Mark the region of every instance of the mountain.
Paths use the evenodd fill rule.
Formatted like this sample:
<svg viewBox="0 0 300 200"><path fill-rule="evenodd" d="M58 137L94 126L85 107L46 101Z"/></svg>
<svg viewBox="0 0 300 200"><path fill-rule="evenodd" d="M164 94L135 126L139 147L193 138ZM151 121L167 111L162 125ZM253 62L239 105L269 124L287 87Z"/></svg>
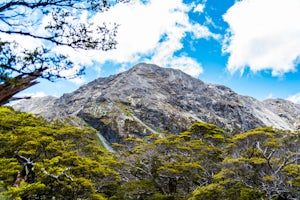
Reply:
<svg viewBox="0 0 300 200"><path fill-rule="evenodd" d="M300 128L300 120L299 122L300 116L300 106L299 104L295 104L287 100L281 99L268 99L263 101L263 102L266 106L266 107L286 121L288 121L291 125L292 123L293 128L298 129Z"/></svg>
<svg viewBox="0 0 300 200"><path fill-rule="evenodd" d="M32 112L48 119L62 119L76 125L80 125L87 124L99 130L102 134L110 143L115 142L121 142L126 136L133 135L140 137L153 133L163 134L164 131L175 133L181 132L185 130L195 121L202 121L215 124L233 134L264 126L271 126L277 128L291 130L297 129L300 123L300 106L284 100L267 100L263 102L247 96L241 96L225 86L205 83L198 79L192 77L179 70L164 68L151 64L141 63L124 72L104 78L99 78L81 87L77 90L71 93L65 94L59 98L47 97L40 99L25 100L15 105L14 108L23 111Z"/></svg>
<svg viewBox="0 0 300 200"><path fill-rule="evenodd" d="M33 113L37 115L46 116L48 111L52 108L54 103L57 98L53 96L44 96L46 97L41 97L31 98L30 100L26 101L21 101L21 102L14 105L13 106L15 110L20 110L24 112L28 112Z"/></svg>

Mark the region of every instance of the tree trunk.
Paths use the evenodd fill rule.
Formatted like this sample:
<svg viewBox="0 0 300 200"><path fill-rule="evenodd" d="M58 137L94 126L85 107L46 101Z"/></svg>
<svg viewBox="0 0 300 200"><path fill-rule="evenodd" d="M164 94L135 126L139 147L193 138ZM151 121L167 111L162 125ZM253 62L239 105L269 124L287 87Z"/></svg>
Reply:
<svg viewBox="0 0 300 200"><path fill-rule="evenodd" d="M38 83L39 82L35 80L41 75L41 72L36 72L31 75L23 76L25 75L20 75L0 85L0 105L3 105L7 103L11 100L13 96L19 92L24 90Z"/></svg>

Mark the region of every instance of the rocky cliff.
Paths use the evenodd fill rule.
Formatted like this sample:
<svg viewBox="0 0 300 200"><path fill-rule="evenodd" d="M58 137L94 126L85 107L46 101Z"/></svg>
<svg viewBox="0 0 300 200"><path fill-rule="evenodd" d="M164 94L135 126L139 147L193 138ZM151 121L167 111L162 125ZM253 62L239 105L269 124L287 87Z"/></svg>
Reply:
<svg viewBox="0 0 300 200"><path fill-rule="evenodd" d="M141 63L122 73L103 78L97 79L81 87L73 93L65 94L59 98L50 98L27 100L15 105L15 109L31 112L41 115L49 119L62 119L78 125L88 124L99 130L106 139L110 142L119 142L125 137L130 135L143 136L152 133L163 134L165 131L174 133L178 133L185 130L194 121L202 121L215 124L232 133L240 132L263 126L272 126L276 128L286 129L290 130L297 129L300 123L300 106L284 100L270 100L261 102L251 97L243 96L239 95L227 87L221 85L207 84L178 70L167 68L163 68L150 64Z"/></svg>

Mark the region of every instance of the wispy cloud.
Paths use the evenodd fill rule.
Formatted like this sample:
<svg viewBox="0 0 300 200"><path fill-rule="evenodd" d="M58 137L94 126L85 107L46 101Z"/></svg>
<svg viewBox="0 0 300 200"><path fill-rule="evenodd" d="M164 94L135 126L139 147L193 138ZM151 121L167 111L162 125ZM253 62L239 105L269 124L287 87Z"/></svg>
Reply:
<svg viewBox="0 0 300 200"><path fill-rule="evenodd" d="M300 0L252 0L250 1L244 0L238 2L228 10L223 19L230 25L230 33L224 45L224 52L231 54L228 61L227 67L230 72L242 71L248 66L252 71L267 70L272 70L272 75L279 76L287 72L294 71L296 66L300 63L298 58L300 55L300 28L299 24L300 14L299 10L300 6Z"/></svg>

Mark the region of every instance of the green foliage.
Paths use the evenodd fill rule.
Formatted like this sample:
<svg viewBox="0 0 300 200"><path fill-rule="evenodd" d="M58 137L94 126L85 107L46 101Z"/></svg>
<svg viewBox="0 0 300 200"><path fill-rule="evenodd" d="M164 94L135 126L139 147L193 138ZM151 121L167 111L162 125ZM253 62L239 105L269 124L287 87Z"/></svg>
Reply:
<svg viewBox="0 0 300 200"><path fill-rule="evenodd" d="M138 181L131 181L123 184L120 188L119 194L118 195L123 197L125 199L147 199L151 196L157 194L159 191L156 186L155 182L150 180L140 180Z"/></svg>
<svg viewBox="0 0 300 200"><path fill-rule="evenodd" d="M256 129L230 137L226 136L225 132L214 125L201 122L196 122L186 131L177 135L168 134L163 139L154 135L147 137L146 142L140 139L132 138L127 139L127 149L120 145L120 159L124 166L120 170L121 178L127 182L122 186L122 192L116 194L116 199L151 199L155 194L157 199L161 198L172 199L188 199L192 200L205 199L223 199L234 200L267 199L278 199L282 198L291 199L295 199L300 198L299 189L299 182L300 178L299 167L299 134L287 131L275 130L269 127ZM149 183L149 188L142 187L145 183ZM133 188L139 188L133 192ZM128 185L133 187L124 187Z"/></svg>
<svg viewBox="0 0 300 200"><path fill-rule="evenodd" d="M233 195L232 199L248 199L245 197L241 197L238 195L243 195L244 196L250 192L251 192L250 199L253 191L258 195L257 199L264 198L272 199L283 198L291 199L300 197L298 179L300 172L298 167L299 157L299 149L300 143L299 138L299 134L293 133L286 131L274 130L270 128L260 128L239 134L232 137L225 150L225 158L222 163L222 170L214 176L214 184L219 184L226 179L229 182L237 182L241 183L244 189L242 194L237 195ZM195 194L197 196L202 193L206 186L202 186ZM225 187L225 191L229 192L231 189Z"/></svg>
<svg viewBox="0 0 300 200"><path fill-rule="evenodd" d="M226 196L225 195L224 193L226 192L225 187L221 185L216 183L213 183L206 186L200 187L194 192L193 197L189 200L198 200L215 199L222 199Z"/></svg>
<svg viewBox="0 0 300 200"><path fill-rule="evenodd" d="M34 197L38 197L37 193L40 193L38 192L46 189L46 186L43 184L39 182L37 183L30 184L23 182L21 185L21 187L8 187L7 191L3 192L3 195L10 199L20 199L26 197L30 198Z"/></svg>
<svg viewBox="0 0 300 200"><path fill-rule="evenodd" d="M219 128L215 125L213 124L209 124L202 122L195 122L188 130L185 134L182 135L186 136L190 136L190 138L195 139L201 139L207 142L211 143L215 145L220 144L225 142L225 131Z"/></svg>
<svg viewBox="0 0 300 200"><path fill-rule="evenodd" d="M188 200L217 200L221 199L232 200L257 200L261 199L263 193L259 190L254 189L247 187L242 184L238 182L233 182L226 180L228 181L222 181L204 186L199 187L193 194L193 196Z"/></svg>
<svg viewBox="0 0 300 200"><path fill-rule="evenodd" d="M218 171L222 160L222 151L216 146L214 146L212 141L216 141L209 136L209 129L205 131L206 138L195 136L199 133L195 129L200 124L196 124L194 128L178 135L168 134L163 139L154 135L147 137L148 143L143 142L140 139L130 138L126 140L133 148L127 150L122 148L120 158L124 164L124 168L120 172L124 180L128 180L125 185L129 184L130 186L139 185L139 188L146 182L150 186L147 190L138 188L138 195L132 196L133 191L127 187L122 189L128 191L117 194L120 199L181 199L187 199L190 194L199 185L209 183L212 179L212 175ZM222 130L209 124L208 127L212 127L212 135L222 135Z"/></svg>
<svg viewBox="0 0 300 200"><path fill-rule="evenodd" d="M96 132L89 128L77 128L63 123L57 122L51 124L40 118L29 114L16 112L10 108L4 107L0 107L0 143L1 147L0 154L0 160L1 164L0 169L0 189L1 195L11 199L25 198L32 199L50 199L54 198L59 199L105 199L104 196L110 196L116 189L120 180L119 174L112 168L118 165L118 162L107 152L103 149L99 148L96 138ZM15 152L26 157L31 157L35 164L34 169L37 179L35 183L30 184L23 182L20 187L12 187L13 180L16 176L17 172L21 170L22 166L15 157Z"/></svg>
<svg viewBox="0 0 300 200"><path fill-rule="evenodd" d="M223 199L227 200L284 199L300 199L300 173L299 134L270 128L261 128L238 134L231 137L225 135L225 132L214 125L196 121L187 131L176 135L168 133L163 137L154 134L143 138L126 138L123 144L115 144L114 147L117 153L113 154L100 147L94 130L87 127L83 128L77 128L57 121L50 123L38 117L24 113L16 112L10 108L2 107L0 111L0 163L0 199L7 199L73 199L150 200L202 200L216 200ZM22 167L15 157L16 150L20 155L33 158L35 165L35 172L37 180L31 184L24 182L17 188L12 186L13 179Z"/></svg>

